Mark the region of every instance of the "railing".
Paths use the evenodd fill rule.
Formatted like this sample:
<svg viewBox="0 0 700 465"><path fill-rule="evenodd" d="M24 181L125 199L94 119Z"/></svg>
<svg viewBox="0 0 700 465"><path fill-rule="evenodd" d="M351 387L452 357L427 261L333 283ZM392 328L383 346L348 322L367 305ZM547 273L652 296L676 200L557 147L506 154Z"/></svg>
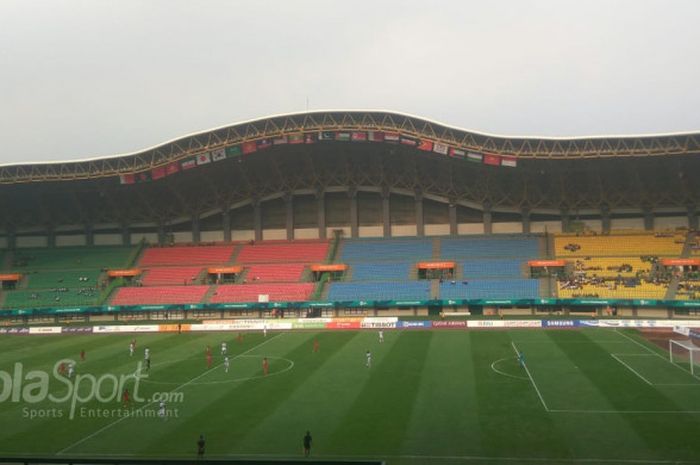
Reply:
<svg viewBox="0 0 700 465"><path fill-rule="evenodd" d="M48 464L65 465L182 465L191 465L195 463L202 465L272 465L299 464L312 462L317 465L327 464L332 465L384 465L382 460L335 460L299 458L286 458L256 459L244 458L208 459L204 458L198 459L194 453L191 458L106 458L91 458L83 457L79 458L63 457L0 457L0 463L30 465L44 465Z"/></svg>

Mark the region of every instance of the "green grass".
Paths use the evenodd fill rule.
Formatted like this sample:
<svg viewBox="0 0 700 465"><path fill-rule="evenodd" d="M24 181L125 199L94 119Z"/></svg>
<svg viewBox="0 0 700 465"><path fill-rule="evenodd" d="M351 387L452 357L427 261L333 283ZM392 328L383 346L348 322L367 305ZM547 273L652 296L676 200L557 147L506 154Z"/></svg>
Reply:
<svg viewBox="0 0 700 465"><path fill-rule="evenodd" d="M700 379L667 361L664 351L647 343L634 331L620 332L604 329L579 330L447 331L386 331L386 342L379 345L376 332L303 332L245 336L243 342L237 342L234 334L137 334L137 357L128 357L129 336L114 335L14 337L0 337L0 369L12 374L15 362L22 362L25 370L49 370L60 357L77 357L82 348L87 351L87 361L78 363L77 374L132 374L146 344L152 349L153 367L148 380L141 381L140 392L146 400L161 392L182 393L182 402L168 402L168 408L177 418L103 418L69 417L70 405L45 401L34 404L6 400L0 404L0 449L5 454L84 456L116 455L193 457L198 434L207 435L207 456L300 457L302 436L308 428L314 436L313 456L319 458L384 458L389 464L448 463L518 463L531 458L531 463L572 464L581 461L615 463L669 461L692 462L700 457ZM230 373L224 373L217 347L222 340L228 341L232 359ZM61 418L26 419L27 412L54 409L63 412ZM210 344L215 351L214 369L206 370L204 348ZM83 405L88 409L119 409L120 402L103 404L93 401ZM153 415L157 405L144 401L133 408ZM527 371L517 364L513 344L525 354ZM270 375L263 377L261 363L263 356L270 357ZM67 393L66 386L52 380L51 393ZM364 353L369 348L373 354L373 367L366 369ZM320 341L320 353L312 353L314 337ZM7 387L0 383L0 398Z"/></svg>

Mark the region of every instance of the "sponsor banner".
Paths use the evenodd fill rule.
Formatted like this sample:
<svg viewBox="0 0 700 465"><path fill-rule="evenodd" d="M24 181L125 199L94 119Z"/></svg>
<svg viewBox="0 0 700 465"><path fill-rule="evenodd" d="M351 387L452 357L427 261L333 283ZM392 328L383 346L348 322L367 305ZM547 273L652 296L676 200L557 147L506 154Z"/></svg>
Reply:
<svg viewBox="0 0 700 465"><path fill-rule="evenodd" d="M400 134L398 133L391 132L388 132L384 133L384 141L387 142L394 143L398 143L400 138Z"/></svg>
<svg viewBox="0 0 700 465"><path fill-rule="evenodd" d="M467 321L461 320L463 321L432 321L431 326L434 328L467 328Z"/></svg>
<svg viewBox="0 0 700 465"><path fill-rule="evenodd" d="M449 151L449 147L445 144L439 143L440 142L435 142L433 146L433 152L443 155L447 155Z"/></svg>
<svg viewBox="0 0 700 465"><path fill-rule="evenodd" d="M698 331L691 329L689 332L689 336L692 338L700 338L700 331Z"/></svg>
<svg viewBox="0 0 700 465"><path fill-rule="evenodd" d="M2 327L4 328L0 328L0 334L13 335L28 335L29 333L29 328L27 327Z"/></svg>
<svg viewBox="0 0 700 465"><path fill-rule="evenodd" d="M467 326L471 328L500 328L504 327L504 320L477 320L475 321L468 321Z"/></svg>
<svg viewBox="0 0 700 465"><path fill-rule="evenodd" d="M326 328L329 329L360 329L362 324L363 318L341 318L335 319L327 323Z"/></svg>
<svg viewBox="0 0 700 465"><path fill-rule="evenodd" d="M483 155L479 153L472 152L468 152L467 155L467 159L470 161L477 162L481 162L483 158Z"/></svg>
<svg viewBox="0 0 700 465"><path fill-rule="evenodd" d="M55 326L57 327L30 327L29 330L29 334L59 334L63 331L61 331L61 327Z"/></svg>
<svg viewBox="0 0 700 465"><path fill-rule="evenodd" d="M396 328L398 319L397 317L367 317L362 320L361 327L365 329L385 329Z"/></svg>
<svg viewBox="0 0 700 465"><path fill-rule="evenodd" d="M176 161L170 163L165 166L166 176L169 176L175 174L180 171L180 163Z"/></svg>
<svg viewBox="0 0 700 465"><path fill-rule="evenodd" d="M418 150L428 151L432 151L433 149L433 142L428 140L420 140L417 146Z"/></svg>
<svg viewBox="0 0 700 465"><path fill-rule="evenodd" d="M62 333L67 334L88 334L93 332L93 327L91 326L79 326L81 327L73 326L69 326L61 328Z"/></svg>
<svg viewBox="0 0 700 465"><path fill-rule="evenodd" d="M318 140L321 141L331 141L335 140L335 133L331 131L323 131L318 133Z"/></svg>
<svg viewBox="0 0 700 465"><path fill-rule="evenodd" d="M348 132L339 132L335 134L335 140L338 141L350 141L351 137L351 134Z"/></svg>
<svg viewBox="0 0 700 465"><path fill-rule="evenodd" d="M307 144L312 144L316 142L316 135L313 133L306 133L304 136L304 143Z"/></svg>
<svg viewBox="0 0 700 465"><path fill-rule="evenodd" d="M576 320L542 320L542 327L576 327L580 326L580 322Z"/></svg>
<svg viewBox="0 0 700 465"><path fill-rule="evenodd" d="M186 332L190 331L190 324L160 324L157 332Z"/></svg>
<svg viewBox="0 0 700 465"><path fill-rule="evenodd" d="M328 323L317 321L300 319L292 321L292 329L325 329L327 324Z"/></svg>
<svg viewBox="0 0 700 465"><path fill-rule="evenodd" d="M404 145L415 147L418 145L418 140L411 137L405 136L401 136L400 139L400 143Z"/></svg>
<svg viewBox="0 0 700 465"><path fill-rule="evenodd" d="M290 134L288 137L288 143L291 144L302 144L305 142L304 135L303 133L299 133L297 134Z"/></svg>
<svg viewBox="0 0 700 465"><path fill-rule="evenodd" d="M93 333L128 333L135 332L139 333L144 332L158 332L159 328L159 325L107 325L103 326L93 326Z"/></svg>
<svg viewBox="0 0 700 465"><path fill-rule="evenodd" d="M431 327L431 321L414 321L408 320L410 321L399 321L397 325L398 328L407 329L427 329Z"/></svg>

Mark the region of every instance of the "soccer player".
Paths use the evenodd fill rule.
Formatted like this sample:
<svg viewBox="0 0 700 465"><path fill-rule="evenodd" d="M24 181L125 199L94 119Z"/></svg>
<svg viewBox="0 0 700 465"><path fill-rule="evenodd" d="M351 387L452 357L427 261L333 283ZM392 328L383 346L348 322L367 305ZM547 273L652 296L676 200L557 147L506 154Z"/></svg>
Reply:
<svg viewBox="0 0 700 465"><path fill-rule="evenodd" d="M379 343L383 343L384 341L384 335L383 330L379 330Z"/></svg>
<svg viewBox="0 0 700 465"><path fill-rule="evenodd" d="M263 326L263 334L266 339L267 333L267 326L265 323Z"/></svg>
<svg viewBox="0 0 700 465"><path fill-rule="evenodd" d="M81 361L85 361L85 351L83 348L80 353L80 357Z"/></svg>
<svg viewBox="0 0 700 465"><path fill-rule="evenodd" d="M208 370L210 368L211 368L213 360L212 356L211 351L208 351L206 354L206 362Z"/></svg>
<svg viewBox="0 0 700 465"><path fill-rule="evenodd" d="M75 368L74 363L71 362L68 366L68 377L71 378L73 377L75 370Z"/></svg>
<svg viewBox="0 0 700 465"><path fill-rule="evenodd" d="M65 376L66 374L67 368L65 362L61 362L58 368L58 373Z"/></svg>
<svg viewBox="0 0 700 465"><path fill-rule="evenodd" d="M319 352L319 343L318 339L314 339L313 344L313 352L315 353Z"/></svg>
<svg viewBox="0 0 700 465"><path fill-rule="evenodd" d="M206 349L205 350L205 354L208 356L212 354L210 345L207 345Z"/></svg>
<svg viewBox="0 0 700 465"><path fill-rule="evenodd" d="M205 439L203 434L200 434L199 438L197 442L197 454L200 459L204 456L205 450Z"/></svg>
<svg viewBox="0 0 700 465"><path fill-rule="evenodd" d="M312 441L312 437L310 433L311 432L307 430L306 434L303 439L304 453L305 457L308 457L310 454Z"/></svg>
<svg viewBox="0 0 700 465"><path fill-rule="evenodd" d="M369 368L371 367L372 357L372 355L370 351L368 349L366 352L366 367Z"/></svg>
<svg viewBox="0 0 700 465"><path fill-rule="evenodd" d="M122 394L122 399L123 407L126 409L128 406L130 402L130 396L129 392L127 388L125 388Z"/></svg>
<svg viewBox="0 0 700 465"><path fill-rule="evenodd" d="M224 358L224 364L225 372L228 373L230 364L229 356L228 358L227 354Z"/></svg>
<svg viewBox="0 0 700 465"><path fill-rule="evenodd" d="M263 360L262 364L263 370L264 375L267 376L269 371L269 363L267 357L264 357Z"/></svg>
<svg viewBox="0 0 700 465"><path fill-rule="evenodd" d="M136 341L132 340L129 345L129 355L132 356L134 355L135 349L135 342Z"/></svg>
<svg viewBox="0 0 700 465"><path fill-rule="evenodd" d="M165 405L164 401L160 401L159 405L158 416L164 420L166 419L166 403Z"/></svg>
<svg viewBox="0 0 700 465"><path fill-rule="evenodd" d="M221 345L221 354L222 356L226 356L227 354L227 344L226 342L222 342Z"/></svg>
<svg viewBox="0 0 700 465"><path fill-rule="evenodd" d="M150 351L150 350L147 346L144 350L144 359L146 366L146 370L150 371L151 364Z"/></svg>
<svg viewBox="0 0 700 465"><path fill-rule="evenodd" d="M518 361L521 367L524 368L525 366L525 358L523 352L519 351L518 354Z"/></svg>

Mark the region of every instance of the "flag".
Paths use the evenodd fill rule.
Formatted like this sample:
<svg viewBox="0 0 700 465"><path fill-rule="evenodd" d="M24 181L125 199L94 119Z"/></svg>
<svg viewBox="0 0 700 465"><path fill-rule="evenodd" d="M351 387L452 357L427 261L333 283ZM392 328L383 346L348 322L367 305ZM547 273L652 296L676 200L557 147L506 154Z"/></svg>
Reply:
<svg viewBox="0 0 700 465"><path fill-rule="evenodd" d="M384 141L384 133L379 131L372 131L368 132L368 140L372 142L380 142Z"/></svg>
<svg viewBox="0 0 700 465"><path fill-rule="evenodd" d="M196 161L197 159L196 164L198 165L202 165L207 164L211 162L211 153L207 152L197 156Z"/></svg>
<svg viewBox="0 0 700 465"><path fill-rule="evenodd" d="M135 178L134 174L123 174L125 175L120 175L120 184L134 184L135 182Z"/></svg>
<svg viewBox="0 0 700 465"><path fill-rule="evenodd" d="M244 155L252 153L257 151L257 145L255 141L250 141L242 144L242 152Z"/></svg>
<svg viewBox="0 0 700 465"><path fill-rule="evenodd" d="M173 162L168 164L165 168L166 172L166 176L169 176L174 174L180 171L180 164L177 162Z"/></svg>
<svg viewBox="0 0 700 465"><path fill-rule="evenodd" d="M283 145L288 143L288 141L287 136L279 136L275 138L273 138L273 145Z"/></svg>
<svg viewBox="0 0 700 465"><path fill-rule="evenodd" d="M351 134L347 132L337 132L336 135L335 140L340 141L349 141L351 138Z"/></svg>
<svg viewBox="0 0 700 465"><path fill-rule="evenodd" d="M323 131L318 133L318 140L321 141L330 141L335 140L335 133L331 131Z"/></svg>
<svg viewBox="0 0 700 465"><path fill-rule="evenodd" d="M181 162L181 166L182 170L188 170L193 168L196 167L196 160L194 159L189 159Z"/></svg>
<svg viewBox="0 0 700 465"><path fill-rule="evenodd" d="M296 134L293 134L289 135L289 144L300 144L304 143L304 134L300 133Z"/></svg>
<svg viewBox="0 0 700 465"><path fill-rule="evenodd" d="M416 146L418 142L416 139L406 136L401 136L400 138L400 142L401 144L415 147Z"/></svg>
<svg viewBox="0 0 700 465"><path fill-rule="evenodd" d="M351 135L351 140L354 141L366 141L367 139L367 133L365 132L352 132Z"/></svg>
<svg viewBox="0 0 700 465"><path fill-rule="evenodd" d="M467 153L463 150L454 148L450 148L449 153L449 154L451 157L455 157L464 158L466 154Z"/></svg>
<svg viewBox="0 0 700 465"><path fill-rule="evenodd" d="M241 151L241 146L237 145L233 145L235 146L230 146L226 148L226 156L230 158L240 156L242 152Z"/></svg>
<svg viewBox="0 0 700 465"><path fill-rule="evenodd" d="M483 160L484 164L486 164L494 166L500 166L500 157L497 155L489 154L485 154Z"/></svg>
<svg viewBox="0 0 700 465"><path fill-rule="evenodd" d="M216 162L222 160L226 159L226 153L225 149L221 148L222 149L212 150L211 155L212 161Z"/></svg>
<svg viewBox="0 0 700 465"><path fill-rule="evenodd" d="M517 159L514 157L505 157L505 156L501 158L501 164L502 166L513 167L517 167Z"/></svg>
<svg viewBox="0 0 700 465"><path fill-rule="evenodd" d="M165 166L160 166L162 167L157 167L152 169L151 172L151 176L153 180L155 180L163 178L166 176L166 171Z"/></svg>
<svg viewBox="0 0 700 465"><path fill-rule="evenodd" d="M428 140L420 140L418 144L417 148L424 151L432 151L433 147L433 142Z"/></svg>
<svg viewBox="0 0 700 465"><path fill-rule="evenodd" d="M448 153L449 147L445 144L435 142L433 147L433 151L438 154L447 155Z"/></svg>
<svg viewBox="0 0 700 465"><path fill-rule="evenodd" d="M467 158L469 161L480 162L481 162L483 158L482 154L473 152L468 152L467 154Z"/></svg>
<svg viewBox="0 0 700 465"><path fill-rule="evenodd" d="M312 144L316 142L315 134L313 133L306 133L304 137L304 140L305 144Z"/></svg>
<svg viewBox="0 0 700 465"><path fill-rule="evenodd" d="M396 143L394 142L399 142L400 135L397 133L390 132L386 132L384 135L384 141L387 142L391 142Z"/></svg>
<svg viewBox="0 0 700 465"><path fill-rule="evenodd" d="M272 146L272 140L270 139L262 139L258 141L257 142L257 149L260 150L266 149Z"/></svg>
<svg viewBox="0 0 700 465"><path fill-rule="evenodd" d="M142 172L136 174L135 179L137 183L143 183L151 181L151 176L150 172Z"/></svg>

